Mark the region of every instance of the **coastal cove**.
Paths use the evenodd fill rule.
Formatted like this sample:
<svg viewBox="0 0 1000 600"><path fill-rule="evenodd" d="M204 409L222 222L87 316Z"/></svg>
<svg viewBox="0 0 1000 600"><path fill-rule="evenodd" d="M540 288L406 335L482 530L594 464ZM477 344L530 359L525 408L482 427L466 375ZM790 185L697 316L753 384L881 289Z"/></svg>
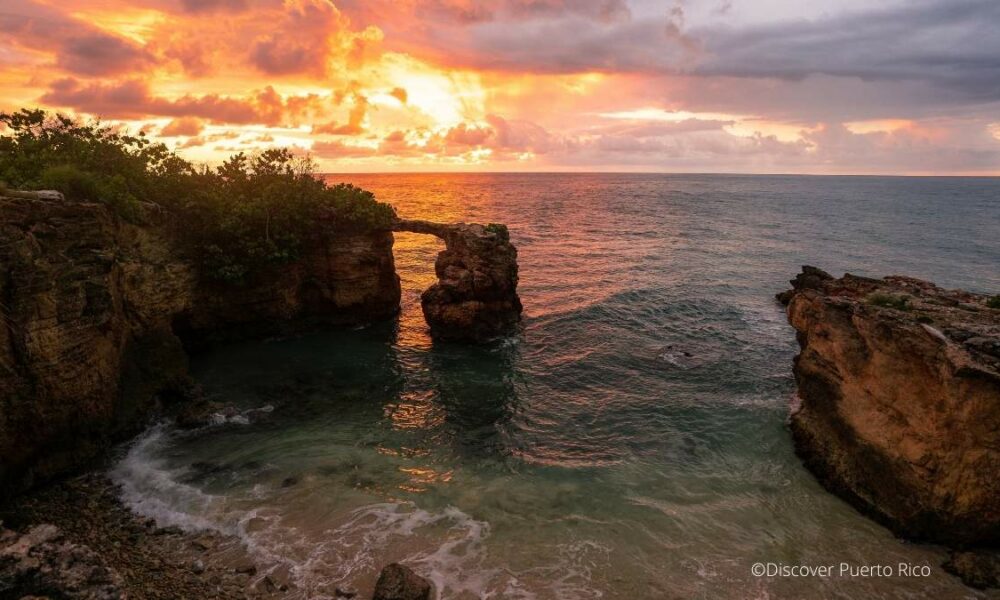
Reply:
<svg viewBox="0 0 1000 600"><path fill-rule="evenodd" d="M822 487L799 458L787 423L796 392L792 361L799 349L784 308L773 298L805 264L872 277L900 273L979 293L999 291L1000 180L990 179L577 174L329 175L370 190L405 218L450 223L506 223L518 255L517 290L524 308L520 329L485 344L468 345L432 339L420 295L439 279L432 266L444 246L439 237L396 231L392 246L401 312L348 327L274 332L265 339L214 344L190 356L190 374L209 400L230 409L207 426L184 430L164 419L118 449L105 470L125 506L157 526L237 540L256 564L253 581L269 576L292 584L282 598L333 598L337 587L369 593L382 566L398 560L433 582L442 599L491 598L816 598L877 597L1000 598L997 591L977 591L941 569L949 554L943 547L905 542ZM834 568L830 576L754 576L755 563ZM866 565L913 565L919 574L852 575Z"/></svg>

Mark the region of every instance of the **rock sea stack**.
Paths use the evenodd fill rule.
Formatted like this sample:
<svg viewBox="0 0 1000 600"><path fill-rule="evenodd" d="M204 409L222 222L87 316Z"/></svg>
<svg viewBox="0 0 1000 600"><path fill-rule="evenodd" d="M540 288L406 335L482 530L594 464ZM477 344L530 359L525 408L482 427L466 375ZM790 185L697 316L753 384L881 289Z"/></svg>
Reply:
<svg viewBox="0 0 1000 600"><path fill-rule="evenodd" d="M401 220L392 228L396 231L405 231L435 235L445 242L446 248L438 256L435 263L435 271L439 280L422 294L421 301L423 313L434 338L444 340L484 341L513 332L519 322L522 306L516 291L518 280L517 249L509 242L509 235L505 226L494 224L485 226L477 224L441 224L417 220Z"/></svg>
<svg viewBox="0 0 1000 600"><path fill-rule="evenodd" d="M1000 311L989 296L940 288L931 283L899 275L876 279L846 275L837 279L814 267L807 267L791 282L794 288L778 297L787 303L788 319L796 331L801 350L793 366L801 405L791 417L791 428L798 454L827 488L903 536L965 548L1000 544Z"/></svg>

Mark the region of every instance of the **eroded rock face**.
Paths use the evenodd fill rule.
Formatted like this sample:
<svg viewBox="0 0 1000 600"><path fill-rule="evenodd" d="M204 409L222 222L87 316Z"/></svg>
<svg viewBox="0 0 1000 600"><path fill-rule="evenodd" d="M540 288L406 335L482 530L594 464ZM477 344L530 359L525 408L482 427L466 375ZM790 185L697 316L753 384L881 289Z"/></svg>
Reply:
<svg viewBox="0 0 1000 600"><path fill-rule="evenodd" d="M948 291L921 280L896 276L878 280L846 275L838 280L815 268L805 267L784 297L801 349L794 368L801 405L790 421L798 453L823 484L902 535L959 546L994 545L1000 542L1000 310L988 307L988 297L960 291Z"/></svg>
<svg viewBox="0 0 1000 600"><path fill-rule="evenodd" d="M115 600L124 598L121 576L106 566L101 558L89 548L65 540L57 527L44 523L22 534L0 528L0 598L44 597L52 596L69 600Z"/></svg>
<svg viewBox="0 0 1000 600"><path fill-rule="evenodd" d="M517 250L509 241L505 228L487 227L477 224L443 224L412 220L403 220L396 223L395 230L431 234L443 239L447 247L437 256L435 270L439 280L422 294L421 303L425 318L435 339L452 340L484 341L513 332L520 320L522 306L516 290L518 281Z"/></svg>
<svg viewBox="0 0 1000 600"><path fill-rule="evenodd" d="M165 316L184 305L181 291L191 288L191 272L183 267L138 259L149 239L137 233L128 235L102 207L32 199L0 199L0 299L0 423L0 490L9 493L94 458L124 424L148 410L153 398L136 388L182 388L187 361L178 340L165 327Z"/></svg>
<svg viewBox="0 0 1000 600"><path fill-rule="evenodd" d="M103 206L36 197L0 197L0 458L0 497L77 468L98 456L111 442L139 430L162 400L185 395L190 387L185 347L215 338L269 335L322 324L360 324L395 314L399 304L399 281L394 269L391 232L318 237L303 259L250 287L225 288L208 285L172 250L154 217L148 225L138 226L117 221Z"/></svg>

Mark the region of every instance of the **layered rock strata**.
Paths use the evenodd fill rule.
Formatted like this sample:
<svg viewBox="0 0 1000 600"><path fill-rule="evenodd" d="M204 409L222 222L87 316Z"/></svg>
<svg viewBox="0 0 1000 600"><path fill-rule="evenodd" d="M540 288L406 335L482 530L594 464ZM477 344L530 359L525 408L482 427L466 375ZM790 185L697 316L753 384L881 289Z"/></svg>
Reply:
<svg viewBox="0 0 1000 600"><path fill-rule="evenodd" d="M962 547L1000 544L1000 315L996 298L940 288L928 282L901 276L872 279L847 275L837 279L818 269L805 266L789 292L778 295L788 306L788 319L796 330L801 350L793 365L801 405L791 418L791 428L798 453L826 487L902 535Z"/></svg>

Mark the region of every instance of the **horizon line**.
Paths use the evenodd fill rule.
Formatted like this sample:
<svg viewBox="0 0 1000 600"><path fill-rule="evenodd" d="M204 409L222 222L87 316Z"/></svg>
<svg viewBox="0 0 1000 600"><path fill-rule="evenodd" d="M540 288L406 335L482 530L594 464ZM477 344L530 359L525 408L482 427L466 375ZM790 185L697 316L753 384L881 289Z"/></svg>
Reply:
<svg viewBox="0 0 1000 600"><path fill-rule="evenodd" d="M355 175L672 175L676 176L699 175L759 177L852 177L933 178L1000 179L1000 172L985 174L969 174L909 173L905 174L891 173L806 173L784 172L756 172L694 171L625 171L603 170L584 171L576 170L554 170L550 171L534 170L515 171L487 170L478 171L472 170L394 170L396 171L317 171L317 175L326 176Z"/></svg>

